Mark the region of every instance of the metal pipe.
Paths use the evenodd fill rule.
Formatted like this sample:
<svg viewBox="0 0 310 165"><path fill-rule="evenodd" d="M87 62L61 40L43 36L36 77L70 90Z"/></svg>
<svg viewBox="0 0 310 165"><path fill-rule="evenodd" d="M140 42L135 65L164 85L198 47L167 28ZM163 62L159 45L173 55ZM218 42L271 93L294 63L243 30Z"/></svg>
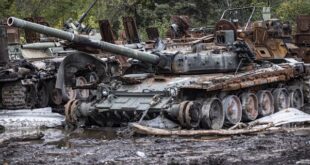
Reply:
<svg viewBox="0 0 310 165"><path fill-rule="evenodd" d="M25 44L21 46L23 49L45 49L55 47L57 47L57 44L53 42L45 42L41 43L37 43Z"/></svg>

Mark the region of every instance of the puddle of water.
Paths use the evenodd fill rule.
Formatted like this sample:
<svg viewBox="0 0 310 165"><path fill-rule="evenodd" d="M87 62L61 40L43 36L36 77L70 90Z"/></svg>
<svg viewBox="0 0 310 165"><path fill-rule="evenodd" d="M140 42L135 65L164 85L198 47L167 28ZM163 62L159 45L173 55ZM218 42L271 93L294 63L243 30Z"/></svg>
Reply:
<svg viewBox="0 0 310 165"><path fill-rule="evenodd" d="M56 137L54 131L49 134L45 134L44 141L45 145L52 145L56 146L56 148L62 149L75 148L79 140L82 140L84 144L82 145L87 145L87 141L98 140L110 140L118 138L117 131L116 129L112 128L98 128L96 129L78 129L73 131L73 132L62 130L56 135Z"/></svg>
<svg viewBox="0 0 310 165"><path fill-rule="evenodd" d="M114 128L96 128L94 129L79 129L71 133L69 137L72 138L90 139L105 140L110 140L118 138L117 130Z"/></svg>

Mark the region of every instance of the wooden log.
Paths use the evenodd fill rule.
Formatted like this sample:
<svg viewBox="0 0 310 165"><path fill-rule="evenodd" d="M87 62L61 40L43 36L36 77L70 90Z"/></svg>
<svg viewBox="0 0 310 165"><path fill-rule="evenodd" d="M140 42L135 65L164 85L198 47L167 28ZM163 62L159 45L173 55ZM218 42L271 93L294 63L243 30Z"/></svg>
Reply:
<svg viewBox="0 0 310 165"><path fill-rule="evenodd" d="M213 135L224 135L222 136L232 135L247 134L259 132L264 131L273 126L273 124L269 124L265 126L263 126L259 128L246 129L226 130L220 129L222 130L172 130L155 128L144 126L140 124L136 123L132 123L131 126L136 133L148 135L168 136L178 135L176 136L195 136L200 135L198 136Z"/></svg>

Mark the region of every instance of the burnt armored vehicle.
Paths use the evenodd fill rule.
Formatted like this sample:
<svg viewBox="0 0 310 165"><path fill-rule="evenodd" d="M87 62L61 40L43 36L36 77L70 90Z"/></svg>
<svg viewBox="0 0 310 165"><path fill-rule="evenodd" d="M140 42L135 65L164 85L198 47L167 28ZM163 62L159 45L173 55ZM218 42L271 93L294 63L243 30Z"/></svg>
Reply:
<svg viewBox="0 0 310 165"><path fill-rule="evenodd" d="M62 63L65 58L66 65L70 65L71 56L77 55L82 60L84 65L80 62L80 66L74 68L83 70L83 75L87 75L85 67L92 58L92 64L95 58L90 55L85 53L81 53L74 49L77 45L71 45L56 38L45 36L30 30L25 29L25 36L28 44L21 45L20 42L13 42L8 45L10 61L6 65L1 68L0 74L1 104L0 109L16 109L25 108L46 107L48 106L57 107L71 98L82 98L76 96L83 92L81 92L65 86L60 89L55 89L56 80L58 79L63 80L64 78L57 75L58 69L60 66L63 71ZM94 6L97 0L95 0L83 14L78 21L73 21L69 19L64 26L64 30L73 33L83 34L85 36L90 37L94 37L92 29L84 25L83 21L87 15ZM18 30L17 28L7 27L8 35L12 38L19 40ZM47 26L49 24L41 17L35 17L26 19L30 21ZM80 84L84 84L88 81L86 79L80 76L75 83ZM71 70L74 69L71 64ZM84 92L84 98L87 92ZM101 61L100 59L96 59L97 61Z"/></svg>
<svg viewBox="0 0 310 165"><path fill-rule="evenodd" d="M50 81L55 74L55 68L53 62L51 61L30 62L25 60L18 60L10 61L9 58L7 41L6 33L7 35L5 26L1 26L1 55L0 78L0 89L1 93L0 97L1 99L0 108L10 109L25 108L44 107L48 105L50 101L50 93L47 92L50 85Z"/></svg>
<svg viewBox="0 0 310 165"><path fill-rule="evenodd" d="M108 82L103 82L97 85L97 95L95 100L89 101L70 100L66 106L66 118L68 122L75 125L86 124L95 124L103 126L114 125L147 119L153 119L159 116L163 116L186 128L220 129L225 125L232 125L242 121L250 121L262 116L270 115L274 112L290 106L300 108L304 104L303 90L300 85L303 77L307 74L308 66L293 59L287 59L274 53L262 44L259 45L261 49L256 49L257 45L245 36L241 39L237 39L237 31L233 24L226 20L221 20L217 27L212 46L190 52L167 53L163 51L143 52L101 41L94 40L70 33L21 20L11 16L8 20L9 25L32 30L52 36L91 47L100 49L138 60L131 67L133 68L121 76L115 78Z"/></svg>

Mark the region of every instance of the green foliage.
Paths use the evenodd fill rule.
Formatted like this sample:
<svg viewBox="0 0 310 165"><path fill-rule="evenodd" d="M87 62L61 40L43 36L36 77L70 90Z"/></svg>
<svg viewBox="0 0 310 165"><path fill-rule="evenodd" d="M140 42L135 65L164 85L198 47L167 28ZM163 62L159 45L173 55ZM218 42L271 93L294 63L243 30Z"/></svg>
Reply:
<svg viewBox="0 0 310 165"><path fill-rule="evenodd" d="M119 34L123 27L121 23L123 16L132 16L135 18L143 39L146 37L145 28L152 26L158 27L158 28L162 37L165 33L167 28L170 24L170 18L174 15L188 15L191 19L191 25L195 27L213 25L218 21L224 9L237 7L252 6L264 6L268 5L272 6L277 17L283 20L287 20L294 22L297 14L310 14L310 0L224 0L222 1L212 0L131 0L98 0L97 4L91 11L88 17L86 18L85 23L95 28L98 28L97 20L107 19L109 20L116 35ZM45 17L50 24L55 27L61 28L66 20L70 18L77 20L86 10L93 1L94 0L0 0L0 18L11 16L21 17L22 18L34 16L40 16Z"/></svg>
<svg viewBox="0 0 310 165"><path fill-rule="evenodd" d="M291 21L289 22L294 22L297 16L301 14L310 15L310 1L308 0L288 0L280 4L276 11L276 13L279 19L284 20Z"/></svg>

